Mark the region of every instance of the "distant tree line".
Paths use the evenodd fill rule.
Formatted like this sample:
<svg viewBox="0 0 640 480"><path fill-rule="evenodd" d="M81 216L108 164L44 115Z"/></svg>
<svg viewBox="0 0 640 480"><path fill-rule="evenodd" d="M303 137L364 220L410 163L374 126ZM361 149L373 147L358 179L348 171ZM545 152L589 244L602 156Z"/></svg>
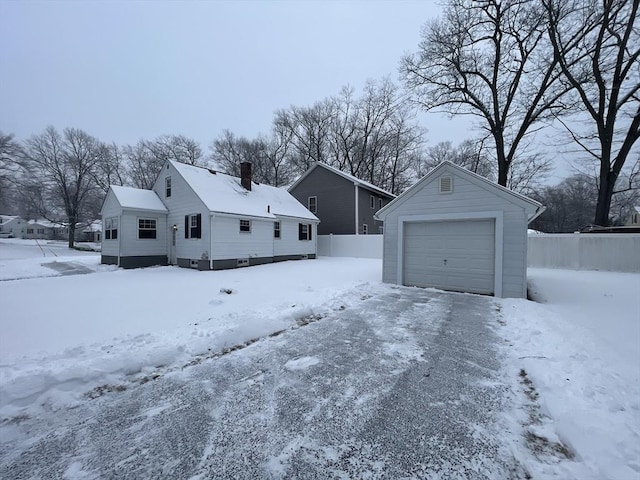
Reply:
<svg viewBox="0 0 640 480"><path fill-rule="evenodd" d="M640 0L446 0L442 17L426 23L417 52L401 59L402 87L387 79L368 81L360 93L346 85L339 93L308 106L293 106L275 111L269 132L250 139L225 129L211 143L206 156L197 142L182 135L166 135L124 146L104 142L79 129L67 128L60 132L52 126L20 143L10 134L0 132L0 207L3 211L66 221L72 226L79 220L95 218L110 183L150 189L166 159L210 167L238 176L241 161L252 161L255 180L275 186L287 186L315 162L326 163L398 195L441 161L448 160L461 165L504 186L537 198L549 208L537 221L542 231L571 231L585 225L619 223L638 199L640 160L636 143L640 135L640 34L637 23ZM458 146L448 142L426 147L426 130L418 124L418 109L473 116L482 135L477 138L462 138ZM573 158L581 151L581 172L554 186L545 186L551 167L549 154L538 147L537 132L551 125L567 132L561 145Z"/></svg>

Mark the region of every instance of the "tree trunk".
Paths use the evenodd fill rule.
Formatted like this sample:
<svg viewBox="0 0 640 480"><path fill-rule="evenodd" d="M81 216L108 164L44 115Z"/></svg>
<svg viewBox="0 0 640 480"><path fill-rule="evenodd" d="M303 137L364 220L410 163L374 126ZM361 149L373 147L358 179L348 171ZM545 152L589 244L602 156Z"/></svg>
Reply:
<svg viewBox="0 0 640 480"><path fill-rule="evenodd" d="M617 175L612 171L608 169L605 172L601 171L599 185L599 187L594 224L600 226L609 226L609 215L612 197L617 177Z"/></svg>

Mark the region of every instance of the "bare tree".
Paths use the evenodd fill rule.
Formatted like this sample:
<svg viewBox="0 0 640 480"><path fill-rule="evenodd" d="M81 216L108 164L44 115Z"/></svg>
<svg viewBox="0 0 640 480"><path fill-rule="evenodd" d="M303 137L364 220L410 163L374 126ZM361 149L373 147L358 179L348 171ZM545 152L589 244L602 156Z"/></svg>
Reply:
<svg viewBox="0 0 640 480"><path fill-rule="evenodd" d="M100 143L99 148L99 159L94 170L94 180L97 186L106 194L110 185L124 185L126 182L126 174L124 160L121 150L115 143L111 144Z"/></svg>
<svg viewBox="0 0 640 480"><path fill-rule="evenodd" d="M151 141L146 142L147 146L154 156L158 158L163 164L168 160L173 160L182 163L198 166L204 166L204 159L200 145L194 140L183 135L162 135Z"/></svg>
<svg viewBox="0 0 640 480"><path fill-rule="evenodd" d="M146 189L151 189L164 164L164 159L155 155L150 147L148 142L144 140L140 140L134 145L126 145L122 147L121 151L126 167L127 176L132 184L137 188Z"/></svg>
<svg viewBox="0 0 640 480"><path fill-rule="evenodd" d="M403 58L401 69L406 87L416 101L427 111L439 111L454 115L463 114L472 115L479 120L479 125L493 141L498 172L497 179L500 185L507 186L511 166L519 155L521 142L536 131L536 126L553 112L564 108L560 101L570 88L559 81L561 77L557 59L548 44L544 11L538 0L449 0L445 5L445 17L425 25L418 53Z"/></svg>
<svg viewBox="0 0 640 480"><path fill-rule="evenodd" d="M435 167L444 161L449 161L455 164L463 167L486 178L493 180L495 177L493 165L493 161L488 154L488 150L485 145L485 139L466 139L458 145L454 146L449 142L441 142L427 149L426 153L421 164L417 168L419 176L422 176Z"/></svg>
<svg viewBox="0 0 640 480"><path fill-rule="evenodd" d="M20 169L19 164L19 160L23 153L21 144L15 140L13 134L5 134L0 130L0 211L10 213L14 212L5 210L12 208L12 200L15 195L15 182Z"/></svg>
<svg viewBox="0 0 640 480"><path fill-rule="evenodd" d="M55 128L50 126L42 134L33 136L25 142L25 157L22 165L26 172L25 178L28 178L27 189L37 194L41 200L40 211L48 218L60 211L66 218L69 231L69 248L73 248L76 224L82 219L87 201L96 187L94 179L94 170L100 158L100 144L97 139L78 129L66 128L61 135Z"/></svg>
<svg viewBox="0 0 640 480"><path fill-rule="evenodd" d="M638 29L638 15L640 0L606 0L585 2L581 0L543 0L549 21L549 35L555 56L569 86L576 91L588 119L585 132L582 128L586 125L578 120L572 124L558 119L566 128L574 142L599 164L597 200L594 223L605 226L609 224L609 213L618 178L627 159L640 135L640 33Z"/></svg>

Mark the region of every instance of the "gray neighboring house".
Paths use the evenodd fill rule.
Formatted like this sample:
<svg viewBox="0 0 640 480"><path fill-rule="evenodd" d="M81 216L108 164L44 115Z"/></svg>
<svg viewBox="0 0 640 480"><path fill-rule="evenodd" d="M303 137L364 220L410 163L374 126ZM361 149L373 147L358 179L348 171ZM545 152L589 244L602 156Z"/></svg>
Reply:
<svg viewBox="0 0 640 480"><path fill-rule="evenodd" d="M527 225L545 210L541 204L525 196L507 189L450 162L443 162L383 209L376 216L385 223L383 246L383 282L410 286L431 287L447 290L491 295L502 297L527 298Z"/></svg>
<svg viewBox="0 0 640 480"><path fill-rule="evenodd" d="M288 190L295 198L317 216L321 223L318 226L318 235L339 234L381 234L383 230L383 222L377 220L373 217L379 210L391 202L396 196L374 185L322 163L317 162L304 173Z"/></svg>
<svg viewBox="0 0 640 480"><path fill-rule="evenodd" d="M18 216L8 215L0 215L0 238L23 238L25 232L24 231L26 223L22 218Z"/></svg>

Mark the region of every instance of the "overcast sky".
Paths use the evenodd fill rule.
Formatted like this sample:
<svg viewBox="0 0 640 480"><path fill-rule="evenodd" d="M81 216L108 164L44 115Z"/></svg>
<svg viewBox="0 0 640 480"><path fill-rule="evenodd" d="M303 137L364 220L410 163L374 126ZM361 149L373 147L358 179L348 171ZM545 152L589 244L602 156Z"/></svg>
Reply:
<svg viewBox="0 0 640 480"><path fill-rule="evenodd" d="M342 85L353 85L359 93L365 81L389 76L397 82L400 56L418 48L421 25L441 12L435 0L344 1L180 1L0 1L0 130L23 139L49 126L81 128L99 139L123 144L164 134L182 134L194 138L205 148L224 128L249 137L269 131L275 110L293 105L306 106L339 92ZM421 120L429 132L429 145L442 140L460 141L471 135L438 115L426 115Z"/></svg>

